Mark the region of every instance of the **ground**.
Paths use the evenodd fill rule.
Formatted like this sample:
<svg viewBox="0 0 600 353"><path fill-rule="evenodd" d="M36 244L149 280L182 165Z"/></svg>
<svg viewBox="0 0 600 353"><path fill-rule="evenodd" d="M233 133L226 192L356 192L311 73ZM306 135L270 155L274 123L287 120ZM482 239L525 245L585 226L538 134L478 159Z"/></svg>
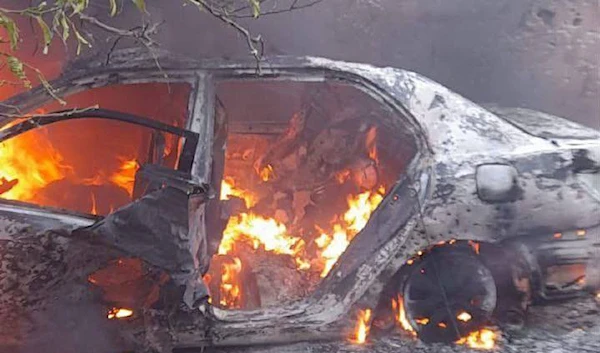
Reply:
<svg viewBox="0 0 600 353"><path fill-rule="evenodd" d="M525 327L518 331L509 333L504 332L498 341L494 353L595 353L600 352L600 302L590 296L558 303L557 302L532 307ZM370 337L370 343L363 346L358 346L347 343L302 343L285 346L261 347L238 349L210 349L204 352L215 353L389 353L463 353L482 352L462 346L434 344L428 345L416 340L411 339L399 333Z"/></svg>

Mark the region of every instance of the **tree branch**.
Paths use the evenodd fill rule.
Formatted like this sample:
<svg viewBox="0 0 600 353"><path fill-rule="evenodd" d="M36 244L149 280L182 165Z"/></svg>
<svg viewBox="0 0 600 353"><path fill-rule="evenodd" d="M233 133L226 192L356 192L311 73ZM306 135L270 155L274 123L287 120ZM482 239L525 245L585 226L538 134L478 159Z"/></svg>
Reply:
<svg viewBox="0 0 600 353"><path fill-rule="evenodd" d="M79 18L83 21L98 27L109 33L111 33L120 37L130 37L140 42L148 47L155 46L156 42L150 37L157 33L160 23L147 24L126 30L111 26L97 19L96 17L90 16L84 13L79 14Z"/></svg>
<svg viewBox="0 0 600 353"><path fill-rule="evenodd" d="M300 0L293 0L291 4L287 7L283 8L275 9L267 11L261 11L260 15L261 17L269 15L279 14L296 10L307 8L319 4L324 0L313 0L307 3L299 4ZM250 8L248 5L246 5L231 11L230 17L235 18L250 18L254 17L253 14L244 13L239 15L239 13ZM266 2L270 0L262 0L260 4Z"/></svg>
<svg viewBox="0 0 600 353"><path fill-rule="evenodd" d="M197 6L209 12L213 16L228 25L232 27L245 38L247 46L251 54L255 59L257 63L257 70L260 75L261 73L261 63L263 52L264 44L260 35L253 37L250 32L250 31L234 20L230 16L223 8L218 9L204 0L188 0Z"/></svg>

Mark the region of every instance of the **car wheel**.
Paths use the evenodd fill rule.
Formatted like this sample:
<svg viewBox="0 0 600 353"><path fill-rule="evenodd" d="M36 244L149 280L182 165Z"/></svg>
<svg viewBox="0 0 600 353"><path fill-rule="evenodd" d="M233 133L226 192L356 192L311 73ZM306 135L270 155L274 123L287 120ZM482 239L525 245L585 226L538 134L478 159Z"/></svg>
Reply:
<svg viewBox="0 0 600 353"><path fill-rule="evenodd" d="M404 286L404 304L408 321L418 334L421 340L428 342L450 342L455 341L486 324L496 307L497 297L496 287L492 273L478 258L475 254L458 251L445 251L441 249L427 255L412 265L412 270Z"/></svg>

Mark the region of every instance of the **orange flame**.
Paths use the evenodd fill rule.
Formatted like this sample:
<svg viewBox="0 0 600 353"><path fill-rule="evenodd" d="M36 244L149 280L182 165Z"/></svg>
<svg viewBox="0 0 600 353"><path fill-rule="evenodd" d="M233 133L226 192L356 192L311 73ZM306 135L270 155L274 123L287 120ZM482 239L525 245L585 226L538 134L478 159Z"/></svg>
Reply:
<svg viewBox="0 0 600 353"><path fill-rule="evenodd" d="M372 313L371 309L367 309L359 311L358 316L356 327L354 331L354 337L350 339L353 343L360 344L364 344L368 336L370 329L369 323L371 318Z"/></svg>
<svg viewBox="0 0 600 353"><path fill-rule="evenodd" d="M73 167L65 163L64 158L58 150L54 148L47 135L45 130L38 131L31 131L0 143L0 194L1 198L34 202L43 202L40 200L36 200L38 192L54 182L67 178L74 183L85 185L102 185L106 183L112 183L123 188L132 196L136 170L140 167L136 160L123 160L120 169L107 178L102 170L92 178L80 178L74 174ZM97 215L96 196L91 194L92 202L92 213Z"/></svg>
<svg viewBox="0 0 600 353"><path fill-rule="evenodd" d="M430 321L429 318L420 318L415 320L418 324L424 326L422 325L427 325L429 322Z"/></svg>
<svg viewBox="0 0 600 353"><path fill-rule="evenodd" d="M463 311L457 315L457 319L461 321L466 322L470 321L472 318L472 316L467 312Z"/></svg>
<svg viewBox="0 0 600 353"><path fill-rule="evenodd" d="M133 315L133 311L131 309L121 308L111 308L108 313L107 316L108 319L120 319L130 317Z"/></svg>
<svg viewBox="0 0 600 353"><path fill-rule="evenodd" d="M246 212L230 217L218 249L219 255L236 254L236 244L244 243L255 249L261 248L268 252L292 256L298 270L308 270L312 268L313 261L318 264L317 268L322 268L320 277L325 277L341 255L345 251L353 237L364 228L371 214L376 208L383 198L384 189L380 188L377 192L365 192L356 196L348 196L348 209L343 216L343 221L333 225L333 231L331 235L320 229L321 235L314 241L319 249L318 258L311 261L306 253L306 245L303 239L289 234L286 225L277 221L273 218L264 217L251 212ZM244 199L247 203L251 204L257 200L253 194L236 188L234 181L230 178L225 178L222 184L220 199L226 199L233 194ZM227 273L227 278L221 281L221 286L227 285L226 291L229 299L222 301L220 304L226 307L233 307L235 302L232 298L236 295L241 295L241 291L230 281L234 276L230 268ZM242 261L238 259L240 266Z"/></svg>
<svg viewBox="0 0 600 353"><path fill-rule="evenodd" d="M111 175L109 179L112 183L126 190L131 197L133 194L133 190L135 181L135 177L136 173L139 168L139 165L136 159L123 159L120 167L118 171Z"/></svg>
<svg viewBox="0 0 600 353"><path fill-rule="evenodd" d="M95 194L92 191L90 194L92 203L92 207L90 212L92 215L96 215L98 214L96 200Z"/></svg>
<svg viewBox="0 0 600 353"><path fill-rule="evenodd" d="M314 241L315 247L308 246L302 238L291 234L285 222L286 217L280 217L276 218L257 214L251 210L258 202L260 197L253 192L241 188L232 177L227 176L222 179L220 200L227 200L233 197L243 199L248 210L230 217L218 249L218 255L235 255L241 243L248 245L254 249L261 249L271 253L291 256L295 263L298 270L306 271L311 270L323 277L327 276L341 255L347 248L354 237L366 226L371 215L383 199L386 189L382 186L375 190L366 191L357 195L348 195L347 200L348 209L343 213L337 215L327 231L316 226L319 235ZM377 130L373 128L367 132L366 147L371 158L376 159L377 155L375 144ZM273 165L268 164L260 169L256 167L256 171L263 183L275 177ZM232 275L229 270L227 281L221 280L222 284L228 285L228 294L241 294L238 288L232 285L231 280ZM343 170L336 174L337 181L343 183L350 178L351 170ZM234 300L223 300L220 305L231 308L237 305ZM241 267L242 262L237 258Z"/></svg>
<svg viewBox="0 0 600 353"><path fill-rule="evenodd" d="M17 138L10 139L0 143L0 195L6 199L29 201L33 199L38 191L55 181L65 178L69 168L63 165L63 157L58 151L54 149L44 132L29 132Z"/></svg>
<svg viewBox="0 0 600 353"><path fill-rule="evenodd" d="M242 299L241 282L240 274L242 269L242 263L240 259L234 256L232 263L224 264L222 268L220 290L220 305L230 308L240 308Z"/></svg>
<svg viewBox="0 0 600 353"><path fill-rule="evenodd" d="M324 266L320 276L325 278L341 255L346 249L355 235L361 231L366 225L372 213L383 199L385 189L381 188L376 192L368 191L355 196L350 195L347 200L348 205L348 209L343 216L343 222L334 224L331 236L323 231L315 243L321 250L320 257L324 262Z"/></svg>
<svg viewBox="0 0 600 353"><path fill-rule="evenodd" d="M255 195L250 192L237 188L235 184L235 180L230 177L225 177L221 183L220 200L229 200L231 196L237 197L243 199L247 208L250 208L255 205L258 200Z"/></svg>
<svg viewBox="0 0 600 353"><path fill-rule="evenodd" d="M480 244L477 242L470 240L469 239L468 243L472 248L474 252L478 255L480 254Z"/></svg>
<svg viewBox="0 0 600 353"><path fill-rule="evenodd" d="M409 322L406 316L403 299L402 295L398 295L396 299L392 299L392 306L396 322L399 324L402 329L410 334L416 338L416 332ZM425 320L430 321L427 319L423 319L422 322Z"/></svg>
<svg viewBox="0 0 600 353"><path fill-rule="evenodd" d="M485 328L480 330L472 332L466 337L464 337L457 341L456 344L469 346L470 348L484 350L491 350L496 346L496 342L497 334L493 331L489 329Z"/></svg>
<svg viewBox="0 0 600 353"><path fill-rule="evenodd" d="M343 229L341 225L335 223L333 234L331 237L325 233L321 234L320 239L326 238L326 241L321 241L316 245L323 244L327 244L321 248L323 249L320 256L324 261L324 267L320 275L322 277L326 277L338 259L348 246L350 241L347 233L345 229Z"/></svg>
<svg viewBox="0 0 600 353"><path fill-rule="evenodd" d="M268 163L265 167L260 170L259 175L262 181L265 182L266 182L273 178L274 174L274 170L272 166L269 164Z"/></svg>
<svg viewBox="0 0 600 353"><path fill-rule="evenodd" d="M230 253L234 249L236 242L241 241L246 243L257 249L262 246L265 250L280 254L294 255L297 251L295 246L302 239L295 237L289 236L285 225L277 222L274 218L266 218L250 213L242 213L238 215L231 217L224 232L218 251L221 255Z"/></svg>
<svg viewBox="0 0 600 353"><path fill-rule="evenodd" d="M368 131L366 137L366 147L368 152L369 158L376 162L377 163L379 162L378 158L378 154L376 145L377 135L377 127L373 126Z"/></svg>
<svg viewBox="0 0 600 353"><path fill-rule="evenodd" d="M336 173L335 174L335 178L338 183L341 184L345 183L349 178L351 174L351 172L349 169L345 169Z"/></svg>

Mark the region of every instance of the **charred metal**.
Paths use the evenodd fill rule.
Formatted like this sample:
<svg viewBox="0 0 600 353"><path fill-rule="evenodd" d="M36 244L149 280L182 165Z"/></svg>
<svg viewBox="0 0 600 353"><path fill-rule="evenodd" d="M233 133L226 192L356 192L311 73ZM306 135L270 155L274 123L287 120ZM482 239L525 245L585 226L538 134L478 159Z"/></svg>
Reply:
<svg viewBox="0 0 600 353"><path fill-rule="evenodd" d="M53 85L60 97L115 84L157 83L186 83L191 87L185 126L176 126L123 112L93 108L26 115L53 99L42 86L8 100L0 107L0 143L55 122L93 117L125 122L183 138L178 167L169 169L152 162L139 167L132 193L137 199L102 216L0 199L0 312L5 321L46 309L68 327L78 320L61 314L65 307L78 307L107 333L95 337L101 345L147 351L165 352L181 348L265 344L348 337L359 310L369 309L377 312L399 292L410 300L409 321L417 328L417 301L410 290L422 284L412 271L452 273L439 270L438 261L471 263L487 297L463 322L439 322L457 329L447 337L453 340L492 316L497 303L524 315L531 298L556 299L577 295L588 286L577 282L583 274L593 283L592 263L598 260L600 199L593 193L585 175L599 176L599 132L553 116L522 109L484 108L415 73L393 68L382 68L317 58L271 58L258 76L253 62L193 61L162 53L159 58L161 69L145 51L113 52L108 63L103 60L85 60L73 63ZM373 118L407 148L396 153L407 157L369 218L313 292L300 300L249 310L228 310L211 302L205 277L222 236L221 209L215 210L224 166L223 147L227 138L226 124L219 121L220 102L216 97L217 83L222 82L341 82L359 90L391 114ZM52 321L42 315L17 332L5 331L3 337L40 337L26 344L36 348ZM229 133L250 134L257 130L273 135L284 134L289 125L243 122L229 123ZM494 277L509 282L518 298L507 305L494 285ZM106 307L118 304L134 313L123 320L106 320ZM153 135L149 161L162 160L165 141ZM442 340L439 329L425 323L419 333L428 341ZM509 258L514 266L496 272L497 264L506 263ZM15 185L0 181L0 195ZM127 293L126 298L115 299L115 293ZM92 327L79 328L89 334Z"/></svg>

